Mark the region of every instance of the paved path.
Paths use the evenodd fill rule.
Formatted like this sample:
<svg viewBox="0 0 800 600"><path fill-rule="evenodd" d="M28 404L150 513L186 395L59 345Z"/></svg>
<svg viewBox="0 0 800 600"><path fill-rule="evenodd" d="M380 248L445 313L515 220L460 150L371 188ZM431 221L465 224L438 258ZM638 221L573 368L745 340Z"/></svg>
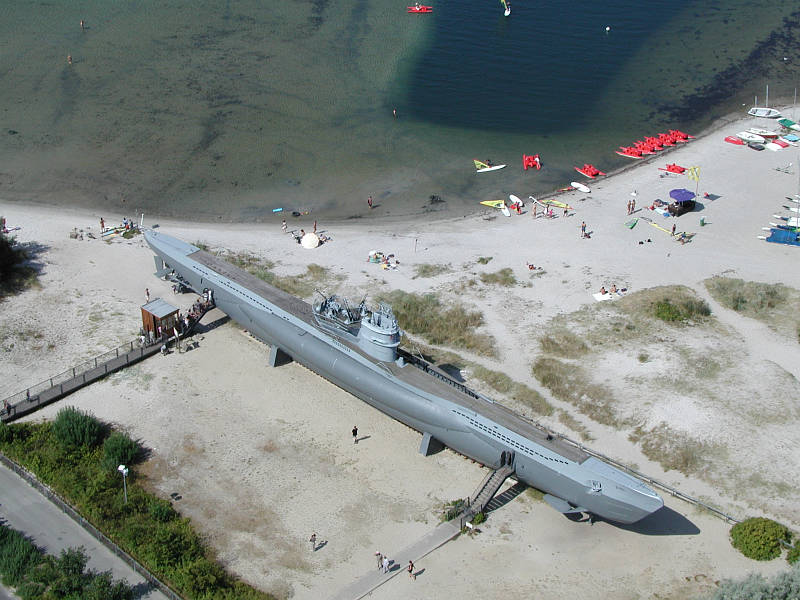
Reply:
<svg viewBox="0 0 800 600"><path fill-rule="evenodd" d="M89 558L88 567L97 571L111 571L115 579L126 579L130 585L135 586L135 592L139 598L150 600L167 600L166 596L157 590L151 590L149 584L129 566L21 478L4 465L0 464L0 516L8 526L21 532L28 536L48 553L57 555L63 548L83 546Z"/></svg>
<svg viewBox="0 0 800 600"><path fill-rule="evenodd" d="M359 600L400 573L406 574L406 568L409 560L415 561L415 567L420 568L416 563L425 556L460 534L458 518L451 521L442 523L415 543L399 552L394 556L388 557L393 561L390 566L390 573L384 574L378 570L376 561L371 561L375 566L372 571L331 597L331 600Z"/></svg>

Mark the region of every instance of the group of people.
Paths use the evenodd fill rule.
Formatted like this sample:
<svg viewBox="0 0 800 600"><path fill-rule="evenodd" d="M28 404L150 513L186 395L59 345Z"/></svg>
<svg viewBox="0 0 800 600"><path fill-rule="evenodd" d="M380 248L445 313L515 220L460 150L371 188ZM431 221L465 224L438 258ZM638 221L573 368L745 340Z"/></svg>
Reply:
<svg viewBox="0 0 800 600"><path fill-rule="evenodd" d="M616 285L612 283L612 284L608 290L606 290L605 286L601 286L599 293L602 295L610 294L623 293L627 291L627 288L618 289Z"/></svg>
<svg viewBox="0 0 800 600"><path fill-rule="evenodd" d="M636 209L636 202L635 198L633 198L627 202L627 214L630 215L634 213Z"/></svg>
<svg viewBox="0 0 800 600"><path fill-rule="evenodd" d="M377 561L378 570L384 573L389 573L391 563L392 563L388 556L377 550L375 554ZM409 576L412 580L416 580L416 576L415 567L413 561L409 560L406 570Z"/></svg>

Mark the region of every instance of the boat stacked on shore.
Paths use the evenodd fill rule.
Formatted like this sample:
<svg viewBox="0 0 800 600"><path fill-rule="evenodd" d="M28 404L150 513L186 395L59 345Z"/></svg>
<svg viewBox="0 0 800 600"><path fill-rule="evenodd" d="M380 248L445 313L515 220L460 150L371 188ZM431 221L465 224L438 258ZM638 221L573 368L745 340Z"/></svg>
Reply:
<svg viewBox="0 0 800 600"><path fill-rule="evenodd" d="M636 140L631 146L620 146L619 150L615 150L615 153L621 156L637 159L641 159L648 155L653 155L661 151L666 147L674 146L680 143L685 143L694 137L679 130L672 129L667 133L660 133L655 136L648 136L641 140Z"/></svg>

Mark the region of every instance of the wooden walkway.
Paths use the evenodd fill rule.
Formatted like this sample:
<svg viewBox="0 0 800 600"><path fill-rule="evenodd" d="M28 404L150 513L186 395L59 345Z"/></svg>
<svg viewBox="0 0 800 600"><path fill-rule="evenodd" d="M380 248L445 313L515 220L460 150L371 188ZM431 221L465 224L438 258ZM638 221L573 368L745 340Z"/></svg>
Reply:
<svg viewBox="0 0 800 600"><path fill-rule="evenodd" d="M104 362L97 363L97 366L33 395L26 394L24 398L10 405L8 413L4 410L0 416L3 422L10 422L27 415L47 405L57 401L85 386L123 368L140 361L159 352L162 345L162 342L157 342L149 346L134 348L127 352L120 353L116 356ZM171 338L163 343L170 343Z"/></svg>

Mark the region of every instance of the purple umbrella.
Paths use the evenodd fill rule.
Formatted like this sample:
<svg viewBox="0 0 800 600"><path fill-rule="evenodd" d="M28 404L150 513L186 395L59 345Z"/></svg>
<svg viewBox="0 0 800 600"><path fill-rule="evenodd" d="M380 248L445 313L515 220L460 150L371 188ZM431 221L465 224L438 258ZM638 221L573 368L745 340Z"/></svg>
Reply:
<svg viewBox="0 0 800 600"><path fill-rule="evenodd" d="M681 189L674 189L669 192L670 197L679 203L685 202L691 200L695 197L695 193L694 193L684 188Z"/></svg>

